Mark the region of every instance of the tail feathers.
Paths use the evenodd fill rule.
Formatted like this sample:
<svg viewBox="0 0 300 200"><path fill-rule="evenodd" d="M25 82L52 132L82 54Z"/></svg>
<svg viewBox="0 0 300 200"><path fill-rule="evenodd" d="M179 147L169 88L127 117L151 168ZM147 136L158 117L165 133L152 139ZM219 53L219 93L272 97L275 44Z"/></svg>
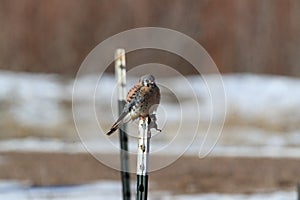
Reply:
<svg viewBox="0 0 300 200"><path fill-rule="evenodd" d="M109 130L110 131L105 134L110 135L113 133L119 128L119 124L117 124L113 126L111 126L113 127Z"/></svg>
<svg viewBox="0 0 300 200"><path fill-rule="evenodd" d="M118 120L115 122L109 131L109 132L106 133L106 135L110 135L116 131L118 128L119 130L120 125L121 125L130 121L131 117L130 119L130 114L128 113L122 113Z"/></svg>

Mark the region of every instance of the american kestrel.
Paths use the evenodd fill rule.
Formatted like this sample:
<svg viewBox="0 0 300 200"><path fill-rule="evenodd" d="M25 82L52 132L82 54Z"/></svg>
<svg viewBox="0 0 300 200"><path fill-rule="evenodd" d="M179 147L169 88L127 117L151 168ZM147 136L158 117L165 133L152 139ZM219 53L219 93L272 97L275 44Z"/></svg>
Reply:
<svg viewBox="0 0 300 200"><path fill-rule="evenodd" d="M121 114L117 120L113 125L107 135L111 135L113 133L123 124L128 122L132 120L132 121L140 117L148 117L149 115L150 121L154 110L155 110L154 106L157 106L160 102L160 90L156 84L155 79L153 75L146 75L141 77L138 83L130 89L127 95L126 102L125 106ZM156 126L157 131L158 130Z"/></svg>

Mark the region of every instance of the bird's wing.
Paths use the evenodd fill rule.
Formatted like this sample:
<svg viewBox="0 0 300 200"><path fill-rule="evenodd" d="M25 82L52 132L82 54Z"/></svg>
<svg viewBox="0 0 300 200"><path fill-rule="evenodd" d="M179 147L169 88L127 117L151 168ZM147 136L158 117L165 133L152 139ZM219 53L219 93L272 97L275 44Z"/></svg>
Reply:
<svg viewBox="0 0 300 200"><path fill-rule="evenodd" d="M157 90L156 93L156 99L155 104L159 104L160 102L161 97L160 94L160 90L157 86L156 89Z"/></svg>
<svg viewBox="0 0 300 200"><path fill-rule="evenodd" d="M153 107L152 113L156 113L159 105L160 103L161 98L159 86L158 88L156 84L154 88L153 87L154 92L154 96Z"/></svg>
<svg viewBox="0 0 300 200"><path fill-rule="evenodd" d="M128 92L126 99L127 102L131 102L136 96L137 93L140 89L141 88L141 84L139 82L138 84L134 85Z"/></svg>
<svg viewBox="0 0 300 200"><path fill-rule="evenodd" d="M115 131L121 126L119 125L129 122L131 118L130 117L130 109L131 111L130 107L131 107L130 103L127 103L124 108L121 114L117 120L112 126L110 130L107 134L108 135L112 134Z"/></svg>
<svg viewBox="0 0 300 200"><path fill-rule="evenodd" d="M136 98L137 94L140 90L141 88L141 84L138 83L130 89L127 95L126 101L127 101L121 114L117 120L113 125L109 132L108 131L107 135L110 135L117 130L120 126L122 124L129 122L131 119L130 112L132 108L136 102L133 100Z"/></svg>

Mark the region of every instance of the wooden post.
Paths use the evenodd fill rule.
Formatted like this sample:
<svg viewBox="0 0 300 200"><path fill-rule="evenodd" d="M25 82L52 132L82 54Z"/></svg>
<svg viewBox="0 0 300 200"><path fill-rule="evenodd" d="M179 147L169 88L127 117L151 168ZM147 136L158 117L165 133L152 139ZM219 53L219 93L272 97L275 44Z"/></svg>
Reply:
<svg viewBox="0 0 300 200"><path fill-rule="evenodd" d="M121 164L121 170L122 188L123 200L130 200L131 195L130 188L130 182L129 165L128 144L128 137L126 131L126 125L122 125L119 130L119 136L121 152L120 154ZM115 55L115 72L117 80L118 88L118 100L119 113L120 115L123 110L124 106L126 102L126 73L125 54L125 50L123 49L117 49Z"/></svg>
<svg viewBox="0 0 300 200"><path fill-rule="evenodd" d="M148 122L148 117L147 117L143 119L141 118L139 122L139 128L138 143L137 172L137 200L145 200L147 199L148 189L148 168L149 152L151 135L150 128Z"/></svg>

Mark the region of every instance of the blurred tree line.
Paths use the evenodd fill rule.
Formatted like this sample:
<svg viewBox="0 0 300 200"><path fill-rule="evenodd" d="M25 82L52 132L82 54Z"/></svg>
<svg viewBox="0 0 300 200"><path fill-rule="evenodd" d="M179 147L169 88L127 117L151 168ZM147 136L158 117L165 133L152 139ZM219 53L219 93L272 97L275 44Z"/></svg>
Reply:
<svg viewBox="0 0 300 200"><path fill-rule="evenodd" d="M225 73L232 72L242 72L265 73L299 76L300 72L300 0L188 0L184 1L178 0L153 0L149 1L131 0L42 0L0 0L0 69L40 72L50 72L74 75L85 57L97 44L109 37L122 31L133 28L147 26L155 26L173 29L188 35L202 44L215 61L221 72ZM132 53L129 62L129 66L150 62L159 62L183 69L184 73L193 73L193 68L185 67L186 63L176 56L170 54L167 59L164 52L150 50L143 53Z"/></svg>

